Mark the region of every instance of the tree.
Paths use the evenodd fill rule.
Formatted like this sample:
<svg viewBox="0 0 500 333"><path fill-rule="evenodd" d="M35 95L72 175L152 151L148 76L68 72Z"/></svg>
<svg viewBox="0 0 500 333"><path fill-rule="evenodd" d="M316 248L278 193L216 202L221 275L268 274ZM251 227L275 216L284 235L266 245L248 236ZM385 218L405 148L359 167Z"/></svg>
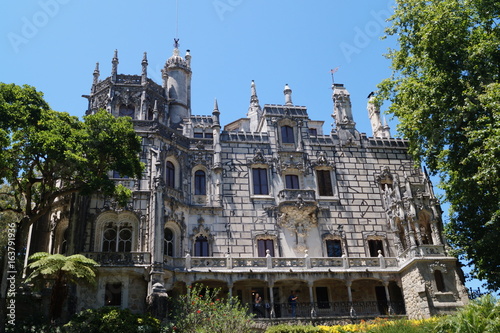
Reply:
<svg viewBox="0 0 500 333"><path fill-rule="evenodd" d="M96 275L95 268L98 264L93 260L79 254L72 255L67 257L60 254L51 254L43 252L39 252L32 255L29 259L31 262L27 267L32 271L24 282L28 283L38 279L48 280L52 282L52 289L50 305L50 319L53 320L60 318L62 313L63 305L68 293L68 284L73 283L87 283L94 284Z"/></svg>
<svg viewBox="0 0 500 333"><path fill-rule="evenodd" d="M61 201L75 193L86 195L97 192L110 196L115 195L123 205L132 192L116 184L108 176L109 171L114 170L125 176L140 178L144 166L139 159L141 148L141 140L135 133L129 117L116 118L104 110L92 115L85 116L83 122L67 113L53 111L43 99L43 94L31 87L0 83L0 183L7 182L10 186L10 190L0 194L10 200L0 201L0 213L11 212L21 214L22 218L18 223L16 238L17 253L21 254L25 244L27 232L30 226L48 213L56 202Z"/></svg>
<svg viewBox="0 0 500 333"><path fill-rule="evenodd" d="M392 76L381 83L378 103L388 99L391 103L388 112L394 114L400 122L398 129L403 136L409 139L410 151L419 162L424 162L433 175L439 175L446 199L450 204L450 220L446 227L449 241L459 256L472 266L472 277L486 280L488 289L496 290L500 288L500 252L492 250L498 247L498 237L500 230L500 137L500 2L493 0L396 0L395 13L390 19L392 25L386 32L398 38L399 50L390 50L388 56L392 62Z"/></svg>

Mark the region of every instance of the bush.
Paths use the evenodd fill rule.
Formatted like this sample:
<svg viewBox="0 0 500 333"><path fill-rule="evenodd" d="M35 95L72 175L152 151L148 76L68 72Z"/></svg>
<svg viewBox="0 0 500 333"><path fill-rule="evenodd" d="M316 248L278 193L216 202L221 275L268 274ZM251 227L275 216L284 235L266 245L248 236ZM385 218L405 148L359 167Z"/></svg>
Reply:
<svg viewBox="0 0 500 333"><path fill-rule="evenodd" d="M300 326L292 325L281 324L279 325L268 327L265 333L317 333L322 331L317 327L309 325Z"/></svg>
<svg viewBox="0 0 500 333"><path fill-rule="evenodd" d="M165 332L200 333L225 333L229 332L248 333L252 332L252 316L247 313L245 308L237 298L221 299L217 297L221 289L211 289L205 288L201 285L192 287L190 286L186 295L180 296L173 305L172 321L164 328Z"/></svg>
<svg viewBox="0 0 500 333"><path fill-rule="evenodd" d="M63 332L70 333L77 333L81 332L92 333L135 333L139 332L150 333L155 333L160 332L160 321L149 315L143 315L133 314L130 310L111 307L105 307L97 309L90 309L82 311L74 316L69 323L63 326Z"/></svg>
<svg viewBox="0 0 500 333"><path fill-rule="evenodd" d="M500 301L492 295L485 295L474 300L457 313L454 315L443 317L435 332L442 333L462 332L469 333L496 333L500 332Z"/></svg>

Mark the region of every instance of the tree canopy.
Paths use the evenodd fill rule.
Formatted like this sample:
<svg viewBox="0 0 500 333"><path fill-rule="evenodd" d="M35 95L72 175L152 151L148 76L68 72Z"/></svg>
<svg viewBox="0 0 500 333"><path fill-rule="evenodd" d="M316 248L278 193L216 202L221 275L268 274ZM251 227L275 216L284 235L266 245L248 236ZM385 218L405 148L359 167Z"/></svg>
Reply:
<svg viewBox="0 0 500 333"><path fill-rule="evenodd" d="M135 133L129 117L116 117L103 110L95 114L85 116L83 121L64 112L53 111L44 100L42 94L32 87L0 83L0 183L7 183L9 191L1 193L3 199L0 203L0 213L11 212L21 214L22 218L18 225L18 232L16 236L16 246L22 246L22 238L28 227L50 211L54 203L74 193L90 194L98 191L109 196L115 195L122 205L131 194L130 190L115 185L114 181L107 176L112 169L124 176L140 178L144 166L139 159L141 148L141 140Z"/></svg>
<svg viewBox="0 0 500 333"><path fill-rule="evenodd" d="M500 288L500 253L496 251L500 229L500 13L500 2L493 0L396 0L395 13L390 19L392 25L386 32L397 37L399 48L389 52L388 56L392 62L393 75L380 84L379 102L388 99L391 103L388 112L394 114L400 122L398 129L403 136L409 139L410 151L419 162L424 162L432 173L440 176L442 187L445 191L445 198L450 204L450 220L446 227L449 241L459 256L472 266L472 277L486 280L488 289L496 290Z"/></svg>

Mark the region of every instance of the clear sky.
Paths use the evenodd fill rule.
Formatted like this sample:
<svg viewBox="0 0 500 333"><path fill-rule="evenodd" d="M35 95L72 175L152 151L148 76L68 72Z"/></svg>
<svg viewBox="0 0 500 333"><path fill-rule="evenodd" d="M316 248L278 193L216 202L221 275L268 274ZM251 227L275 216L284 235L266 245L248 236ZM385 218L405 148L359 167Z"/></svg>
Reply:
<svg viewBox="0 0 500 333"><path fill-rule="evenodd" d="M112 54L116 48L119 56L118 74L140 74L143 52L148 54L148 76L161 85L161 69L172 54L174 37L179 37L182 56L188 48L192 56L192 113L198 115L210 115L217 97L223 125L245 116L249 105L251 80L255 80L260 104L284 104L283 88L287 83L293 91L293 104L307 106L310 118L325 121L324 132L330 132L332 122L331 69L339 68L334 77L336 83L343 83L351 94L354 119L358 130L372 136L366 108L367 97L379 82L390 75L390 63L383 55L396 46L395 39L381 39L387 25L385 21L392 13L393 0L291 0L283 1L261 0L150 0L143 1L118 0L32 0L14 1L4 1L0 17L0 82L32 85L45 94L45 98L54 110L68 112L79 117L83 117L88 103L81 95L89 94L96 62L100 63L101 80L110 75ZM396 137L396 121L387 118L392 135ZM478 287L478 282L474 280L469 286Z"/></svg>

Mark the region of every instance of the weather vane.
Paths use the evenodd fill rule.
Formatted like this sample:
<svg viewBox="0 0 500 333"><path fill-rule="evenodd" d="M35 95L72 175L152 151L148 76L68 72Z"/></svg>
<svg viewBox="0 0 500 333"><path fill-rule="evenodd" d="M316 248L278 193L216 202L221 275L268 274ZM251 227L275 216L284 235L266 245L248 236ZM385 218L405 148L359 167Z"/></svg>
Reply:
<svg viewBox="0 0 500 333"><path fill-rule="evenodd" d="M332 79L332 86L334 83L334 73L336 73L338 71L339 67L337 67L335 68L330 70L331 75Z"/></svg>

